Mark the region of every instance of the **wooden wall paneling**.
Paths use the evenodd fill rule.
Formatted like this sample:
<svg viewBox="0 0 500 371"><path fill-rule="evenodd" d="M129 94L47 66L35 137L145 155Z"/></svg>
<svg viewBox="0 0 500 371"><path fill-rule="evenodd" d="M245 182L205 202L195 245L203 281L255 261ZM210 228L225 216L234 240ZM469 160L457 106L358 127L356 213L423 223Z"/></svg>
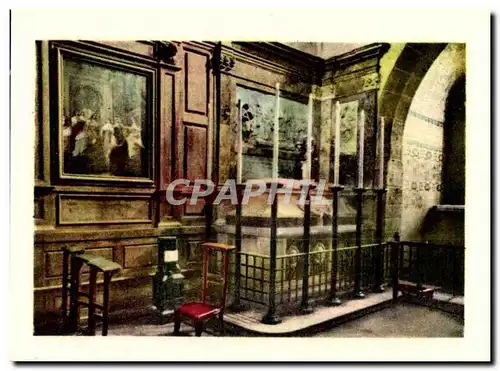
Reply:
<svg viewBox="0 0 500 371"><path fill-rule="evenodd" d="M129 40L131 41L117 41L103 40L99 40L98 43L102 44L133 53L152 58L154 57L155 49L153 42L144 42Z"/></svg>
<svg viewBox="0 0 500 371"><path fill-rule="evenodd" d="M216 110L214 105L215 103L215 87L210 60L208 61L207 72L208 87L207 94L207 117L206 148L206 178L216 182L218 178L213 176L213 159L215 151L214 150L214 137L215 139L214 129L216 125L216 119L215 115Z"/></svg>
<svg viewBox="0 0 500 371"><path fill-rule="evenodd" d="M212 150L210 142L212 126L212 113L213 85L210 64L211 55L209 51L189 45L184 47L183 59L184 71L183 102L182 139L179 132L177 137L182 140L182 150L183 158L180 177L190 180L211 178L211 160ZM201 199L196 206L184 205L184 216L201 216L203 209L203 203Z"/></svg>
<svg viewBox="0 0 500 371"><path fill-rule="evenodd" d="M165 69L161 69L160 74L160 106L159 110L160 124L159 137L160 141L159 178L159 188L160 192L165 192L168 186L176 177L176 153L175 149L177 144L176 135L177 137L177 125L179 118L179 82L178 73ZM174 216L174 208L166 202L161 202L159 209L159 222L167 222L172 220Z"/></svg>
<svg viewBox="0 0 500 371"><path fill-rule="evenodd" d="M176 96L177 100L177 106L178 110L175 118L173 132L173 164L174 168L172 181L183 178L184 158L183 154L184 146L184 140L183 119L185 108L185 96L184 92L185 88L185 70L183 67L179 73L178 73L175 86L177 90ZM171 209L172 214L175 220L181 220L184 212L184 206L180 205L181 206L172 206ZM181 43L180 50L178 53L178 61L179 65L184 66L185 64L185 54L183 50L183 46Z"/></svg>
<svg viewBox="0 0 500 371"><path fill-rule="evenodd" d="M56 207L57 219L57 224L61 226L95 225L106 224L123 224L152 223L152 197L148 195L144 196L136 195L110 195L80 194L66 195L62 194L58 195Z"/></svg>
<svg viewBox="0 0 500 371"><path fill-rule="evenodd" d="M49 251L45 253L45 278L49 278L58 277L62 276L62 263L63 251ZM111 246L106 248L102 248L88 249L87 251L88 253L104 257L104 258L112 260L113 258L113 250ZM88 272L87 267L81 271Z"/></svg>
<svg viewBox="0 0 500 371"><path fill-rule="evenodd" d="M123 267L125 263L125 247L123 246L114 246L113 249L113 261L117 262L119 264Z"/></svg>
<svg viewBox="0 0 500 371"><path fill-rule="evenodd" d="M160 76L160 84L161 88L160 101L160 153L159 166L160 172L159 176L160 182L160 189L165 189L172 179L172 136L173 132L172 130L175 117L175 101L174 96L175 92L174 88L175 84L175 76L162 69Z"/></svg>
<svg viewBox="0 0 500 371"><path fill-rule="evenodd" d="M44 202L44 198L36 198L34 201L34 217L36 221L41 221L43 220L45 215L44 208L45 204Z"/></svg>
<svg viewBox="0 0 500 371"><path fill-rule="evenodd" d="M150 267L158 263L157 251L158 249L156 244L150 244L148 245L143 245L127 246L123 248L124 252L123 268Z"/></svg>
<svg viewBox="0 0 500 371"><path fill-rule="evenodd" d="M157 238L137 238L135 239L111 239L87 242L83 240L66 242L58 242L47 244L39 244L35 245L34 256L35 263L34 276L35 287L39 288L43 287L60 285L60 279L62 275L62 257L64 248L70 246L80 246L85 248L86 252L99 255L112 260L118 263L124 268L146 268L157 264Z"/></svg>
<svg viewBox="0 0 500 371"><path fill-rule="evenodd" d="M36 66L35 77L36 81L35 86L35 100L34 104L35 110L35 120L34 124L35 128L34 159L35 159L34 163L35 185L38 180L43 180L43 154L41 150L43 143L43 135L42 137L43 130L42 126L43 118L42 100L43 94L43 88L42 69L43 65L41 60L42 56L41 52L42 48L41 41L36 41Z"/></svg>
<svg viewBox="0 0 500 371"><path fill-rule="evenodd" d="M48 42L44 41L37 41L36 46L36 75L35 114L34 159L34 173L35 177L34 181L35 185L34 194L34 207L33 214L36 226L46 228L53 224L52 214L50 208L53 204L50 198L51 189L50 180L50 106L49 73L49 53Z"/></svg>
<svg viewBox="0 0 500 371"><path fill-rule="evenodd" d="M51 191L51 187L35 186L34 208L33 213L34 220L37 230L43 230L52 229L55 225L55 215L54 211L55 207L55 195Z"/></svg>
<svg viewBox="0 0 500 371"><path fill-rule="evenodd" d="M208 80L207 76L208 72L207 68L209 60L209 55L199 54L195 52L187 51L185 54L185 113L193 113L199 116L198 120L202 120L202 117L207 117L208 98L207 94L208 90Z"/></svg>
<svg viewBox="0 0 500 371"><path fill-rule="evenodd" d="M188 123L184 123L184 127L185 131L184 135L185 157L184 162L185 166L184 173L184 177L189 180L202 179L207 179L207 131L207 127L195 125ZM199 199L196 205L186 204L186 214L202 214L203 202Z"/></svg>
<svg viewBox="0 0 500 371"><path fill-rule="evenodd" d="M33 270L34 278L34 287L41 287L44 285L45 269L45 260L44 245L35 245L34 250L34 272Z"/></svg>
<svg viewBox="0 0 500 371"><path fill-rule="evenodd" d="M40 103L41 107L41 115L38 116L40 121L39 123L40 135L38 138L41 142L38 154L40 157L39 165L42 169L38 172L40 180L45 184L50 183L50 176L51 172L50 165L50 104L49 71L49 46L47 41L40 41L40 64L41 79L39 88L41 89Z"/></svg>

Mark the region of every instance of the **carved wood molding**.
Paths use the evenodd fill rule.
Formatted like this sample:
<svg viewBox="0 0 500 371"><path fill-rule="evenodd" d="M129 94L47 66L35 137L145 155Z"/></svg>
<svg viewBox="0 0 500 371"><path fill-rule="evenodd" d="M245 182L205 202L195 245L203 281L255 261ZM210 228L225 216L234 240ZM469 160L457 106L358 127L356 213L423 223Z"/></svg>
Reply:
<svg viewBox="0 0 500 371"><path fill-rule="evenodd" d="M34 196L37 197L42 197L49 194L53 192L54 187L50 185L40 184L36 184L34 188Z"/></svg>
<svg viewBox="0 0 500 371"><path fill-rule="evenodd" d="M379 60L388 50L391 44L385 43L373 43L368 45L343 54L338 56L333 57L325 60L325 66L326 70L345 68L352 65L363 62L370 59L375 58Z"/></svg>
<svg viewBox="0 0 500 371"><path fill-rule="evenodd" d="M223 53L222 48L220 43L218 43L215 48L213 54L211 61L211 67L213 70L214 74L218 74L224 72L226 73L232 70L235 65L235 59L230 55L226 53Z"/></svg>
<svg viewBox="0 0 500 371"><path fill-rule="evenodd" d="M323 67L323 61L321 58L312 56L279 43L257 42L234 42L231 46L227 45L222 45L222 50L229 54L238 62L253 65L259 68L275 73L287 75L294 78L294 83L301 82L311 83L319 81L318 78L322 75Z"/></svg>
<svg viewBox="0 0 500 371"><path fill-rule="evenodd" d="M277 42L234 42L231 46L217 44L215 48L220 50L221 55L225 55L223 51L233 59L254 65L273 72L288 75L292 78L291 83L297 83L301 82L321 84L330 81L334 75L337 79L344 74L363 74L372 72L372 67L358 69L348 68L367 61L372 60L376 72L381 57L386 53L390 46L386 43L374 43L341 55L326 59L311 55Z"/></svg>
<svg viewBox="0 0 500 371"><path fill-rule="evenodd" d="M175 57L178 51L178 47L174 43L165 41L156 41L155 44L155 57L162 62L169 64L176 64Z"/></svg>

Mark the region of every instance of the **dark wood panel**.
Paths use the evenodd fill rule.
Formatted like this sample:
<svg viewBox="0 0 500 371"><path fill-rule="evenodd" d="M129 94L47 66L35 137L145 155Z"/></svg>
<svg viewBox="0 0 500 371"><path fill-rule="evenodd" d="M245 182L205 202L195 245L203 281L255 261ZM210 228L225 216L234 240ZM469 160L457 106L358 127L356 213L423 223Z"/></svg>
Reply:
<svg viewBox="0 0 500 371"><path fill-rule="evenodd" d="M173 169L172 152L172 141L175 134L172 129L175 121L176 110L175 109L175 79L174 75L168 73L162 72L161 77L161 89L160 110L161 114L160 119L160 154L159 165L160 189L165 189L167 185L171 182Z"/></svg>
<svg viewBox="0 0 500 371"><path fill-rule="evenodd" d="M135 196L101 195L59 195L57 205L57 220L59 225L80 225L113 224L149 223L152 221L151 198L147 196L143 197Z"/></svg>
<svg viewBox="0 0 500 371"><path fill-rule="evenodd" d="M44 219L44 198L34 199L34 218L37 219Z"/></svg>
<svg viewBox="0 0 500 371"><path fill-rule="evenodd" d="M207 161L207 129L204 127L193 125L186 123L185 124L184 142L185 152L185 158L184 177L189 180L202 179L206 179Z"/></svg>
<svg viewBox="0 0 500 371"><path fill-rule="evenodd" d="M207 66L208 60L208 56L191 52L187 52L185 55L185 111L205 115L207 114L208 96L208 71Z"/></svg>
<svg viewBox="0 0 500 371"><path fill-rule="evenodd" d="M124 248L124 268L144 267L149 266L156 265L158 260L157 253L157 245L140 245L136 246L128 246Z"/></svg>
<svg viewBox="0 0 500 371"><path fill-rule="evenodd" d="M185 152L184 167L184 178L193 181L197 179L207 179L207 128L202 126L198 126L186 123L185 122L184 143ZM187 215L194 214L198 215L202 212L203 204L200 199L196 205L186 205L185 211Z"/></svg>

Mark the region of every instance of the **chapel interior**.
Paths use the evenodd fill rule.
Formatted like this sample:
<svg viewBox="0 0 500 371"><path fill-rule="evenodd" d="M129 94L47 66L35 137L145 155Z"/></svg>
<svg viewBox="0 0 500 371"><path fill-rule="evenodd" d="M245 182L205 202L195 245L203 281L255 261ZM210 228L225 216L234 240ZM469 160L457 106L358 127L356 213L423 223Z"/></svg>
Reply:
<svg viewBox="0 0 500 371"><path fill-rule="evenodd" d="M34 333L60 320L65 249L81 249L118 265L121 270L112 276L106 295L103 281L98 278L95 289L98 299L109 294L109 318L128 318L151 312L159 293L154 276L166 260L166 246L174 246L185 298L199 295L203 244L208 237L220 243L233 245L240 225L241 241L237 286L244 290L246 300L268 305L271 281L282 303L293 300L292 283L301 282L303 271L294 270L303 251L304 207L280 204L276 212L278 237L268 234L273 225L272 207L258 198L242 208L240 216L235 206L224 203L207 214L204 200L180 206L170 204L164 194L175 179L208 179L220 187L230 178L244 183L252 179L311 179L342 186L335 213L331 206L309 209L311 266L313 293L318 278L318 293L328 273L320 268L332 261L326 255L332 244L332 217L339 226L334 237L340 247L393 240L396 231L401 240L459 246L464 247L466 78L465 43L372 43L193 41L54 41L37 41L35 122L34 253ZM357 233L359 212L357 200L362 192L362 232ZM82 285L87 285L92 276L91 269L83 270ZM229 284L229 301L234 300L234 280ZM275 266L267 267L271 244ZM230 274L235 273L233 259Z"/></svg>

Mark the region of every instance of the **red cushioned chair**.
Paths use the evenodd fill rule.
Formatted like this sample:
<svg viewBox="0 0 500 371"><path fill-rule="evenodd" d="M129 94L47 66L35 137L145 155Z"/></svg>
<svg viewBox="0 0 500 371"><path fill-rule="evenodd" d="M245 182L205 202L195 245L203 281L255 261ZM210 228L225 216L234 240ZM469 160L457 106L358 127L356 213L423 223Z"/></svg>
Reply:
<svg viewBox="0 0 500 371"><path fill-rule="evenodd" d="M181 322L184 318L189 318L195 330L195 335L199 337L203 332L205 321L213 318L218 315L220 323L221 333L224 332L223 316L225 308L228 288L229 266L229 253L236 248L233 246L217 243L207 242L202 245L203 251L202 302L192 302L186 303L181 306L175 311L174 320L174 336L179 334ZM206 302L207 292L208 260L208 250L222 251L223 265L223 270L222 274L223 280L223 288L222 297L217 307Z"/></svg>

